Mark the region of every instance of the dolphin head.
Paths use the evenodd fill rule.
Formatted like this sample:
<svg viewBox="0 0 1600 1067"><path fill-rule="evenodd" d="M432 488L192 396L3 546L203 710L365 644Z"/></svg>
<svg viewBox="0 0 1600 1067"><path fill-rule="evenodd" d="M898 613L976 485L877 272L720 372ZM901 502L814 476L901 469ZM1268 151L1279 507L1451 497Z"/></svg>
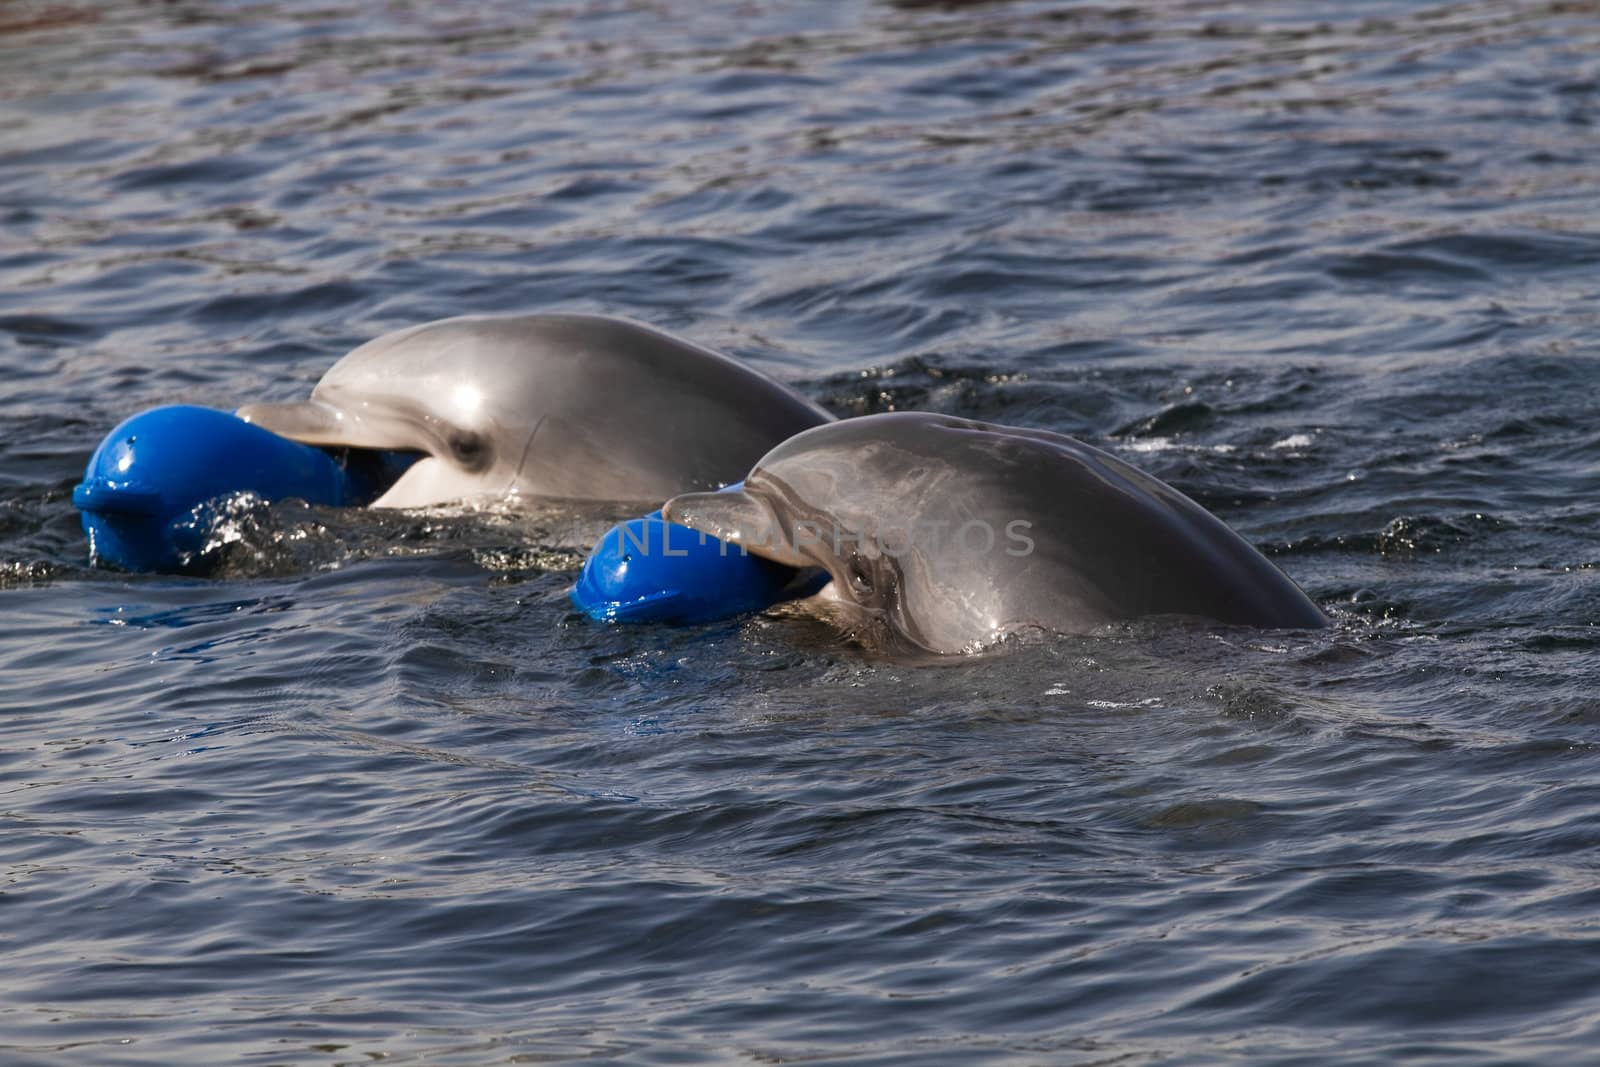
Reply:
<svg viewBox="0 0 1600 1067"><path fill-rule="evenodd" d="M800 434L769 452L746 477L742 491L680 495L667 503L663 512L669 520L745 546L751 553L793 566L822 566L832 577L831 589L859 638L870 645L945 653L974 652L995 643L1009 628L1004 596L1013 572L1024 566L1031 550L1025 517L1010 518L1004 480L968 478L973 459L961 445L960 435L987 428L963 419L927 414L894 414L846 420Z"/></svg>
<svg viewBox="0 0 1600 1067"><path fill-rule="evenodd" d="M519 495L591 500L654 501L687 489L712 488L737 479L766 450L792 433L828 420L830 416L773 381L725 357L627 320L588 315L460 316L386 334L351 351L324 375L306 402L248 405L237 412L244 420L303 443L326 446L408 450L424 454L374 506L416 507L473 497Z"/></svg>
<svg viewBox="0 0 1600 1067"><path fill-rule="evenodd" d="M1153 615L1194 616L1228 624L1291 628L1325 627L1327 619L1294 583L1226 525L1170 486L1091 446L1051 432L991 425L935 414L895 413L860 417L807 430L777 446L756 464L739 493L681 495L666 503L665 517L789 565L826 567L833 592L863 620L858 632L939 654L979 651L1019 631L1087 632L1114 621Z"/></svg>
<svg viewBox="0 0 1600 1067"><path fill-rule="evenodd" d="M514 337L494 320L470 318L431 323L385 335L352 350L328 371L305 402L248 405L237 412L240 418L288 438L320 446L408 450L424 454L381 499L379 506L413 507L515 490L527 447L540 428L536 419L531 425L514 409L531 393L536 365L518 356Z"/></svg>

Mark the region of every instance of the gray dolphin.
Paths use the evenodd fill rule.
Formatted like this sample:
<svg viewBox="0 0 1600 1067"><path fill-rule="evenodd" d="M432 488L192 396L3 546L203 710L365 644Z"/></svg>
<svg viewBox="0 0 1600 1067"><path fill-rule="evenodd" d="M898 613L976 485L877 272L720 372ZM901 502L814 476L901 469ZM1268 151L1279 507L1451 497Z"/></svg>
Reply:
<svg viewBox="0 0 1600 1067"><path fill-rule="evenodd" d="M936 414L898 413L859 417L811 429L775 447L756 464L739 492L682 494L665 504L666 518L792 566L823 566L833 577L830 587L867 643L945 653L977 652L1011 633L1028 630L1084 632L1114 620L1173 613L1256 627L1313 628L1329 625L1327 617L1294 583L1225 524L1173 488L1102 451L1055 433L997 426Z"/></svg>
<svg viewBox="0 0 1600 1067"><path fill-rule="evenodd" d="M580 314L454 317L388 333L350 351L323 376L305 402L248 405L237 412L242 419L305 444L419 451L425 453L373 506L418 507L481 496L521 495L582 500L658 501L679 492L719 487L737 479L772 446L801 431L832 420L829 414L780 383L718 353L626 319Z"/></svg>

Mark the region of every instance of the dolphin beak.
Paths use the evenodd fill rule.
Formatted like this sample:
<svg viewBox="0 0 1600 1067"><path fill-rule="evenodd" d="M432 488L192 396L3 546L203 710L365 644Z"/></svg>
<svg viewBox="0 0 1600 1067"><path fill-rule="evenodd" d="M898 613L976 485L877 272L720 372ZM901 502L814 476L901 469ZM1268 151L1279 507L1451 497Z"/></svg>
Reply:
<svg viewBox="0 0 1600 1067"><path fill-rule="evenodd" d="M683 494L669 500L661 509L666 520L707 534L725 542L741 545L751 554L788 566L800 568L817 566L817 561L798 551L767 502L742 490L725 490L720 492Z"/></svg>
<svg viewBox="0 0 1600 1067"><path fill-rule="evenodd" d="M324 400L311 399L297 402L252 404L239 408L235 413L238 418L286 438L310 445L337 447L431 451L429 444L413 425L402 419L367 418Z"/></svg>

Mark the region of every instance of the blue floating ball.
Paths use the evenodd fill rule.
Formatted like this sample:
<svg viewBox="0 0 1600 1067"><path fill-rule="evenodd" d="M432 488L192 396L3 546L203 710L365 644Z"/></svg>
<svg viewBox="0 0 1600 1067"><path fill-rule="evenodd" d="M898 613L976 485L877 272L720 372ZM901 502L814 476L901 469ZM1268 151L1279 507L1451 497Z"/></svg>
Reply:
<svg viewBox="0 0 1600 1067"><path fill-rule="evenodd" d="M90 459L83 482L74 489L73 500L90 541L92 559L136 571L174 571L183 569L203 547L209 532L206 504L247 491L270 501L292 497L323 505L360 504L359 495L371 489L366 477L355 478L327 452L279 436L217 409L184 405L151 409L127 419L106 437Z"/></svg>
<svg viewBox="0 0 1600 1067"><path fill-rule="evenodd" d="M712 620L763 609L781 601L814 592L827 582L827 573L816 569L799 570L748 554L740 547L665 520L659 511L614 526L595 545L570 596L575 605L598 621L692 623Z"/></svg>

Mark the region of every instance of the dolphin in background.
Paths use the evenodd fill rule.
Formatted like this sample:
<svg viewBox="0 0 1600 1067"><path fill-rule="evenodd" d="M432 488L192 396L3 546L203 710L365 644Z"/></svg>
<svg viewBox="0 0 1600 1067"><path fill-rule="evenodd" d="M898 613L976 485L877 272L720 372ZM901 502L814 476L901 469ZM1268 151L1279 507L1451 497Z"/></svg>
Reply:
<svg viewBox="0 0 1600 1067"><path fill-rule="evenodd" d="M798 432L832 421L832 416L790 388L726 356L629 320L585 313L455 317L392 332L359 346L335 363L303 402L250 404L238 410L239 417L274 433L310 445L424 453L372 506L409 508L483 497L542 497L575 500L659 501L677 493L718 488L738 479L767 451Z"/></svg>
<svg viewBox="0 0 1600 1067"><path fill-rule="evenodd" d="M1111 622L1153 615L1194 616L1227 624L1274 628L1321 628L1329 619L1288 577L1218 519L1175 489L1106 453L1060 434L993 425L937 414L893 413L859 417L812 428L776 446L755 465L738 491L679 495L666 503L664 517L783 564L826 568L850 629L868 646L945 654L979 652L1015 632L1086 632Z"/></svg>

